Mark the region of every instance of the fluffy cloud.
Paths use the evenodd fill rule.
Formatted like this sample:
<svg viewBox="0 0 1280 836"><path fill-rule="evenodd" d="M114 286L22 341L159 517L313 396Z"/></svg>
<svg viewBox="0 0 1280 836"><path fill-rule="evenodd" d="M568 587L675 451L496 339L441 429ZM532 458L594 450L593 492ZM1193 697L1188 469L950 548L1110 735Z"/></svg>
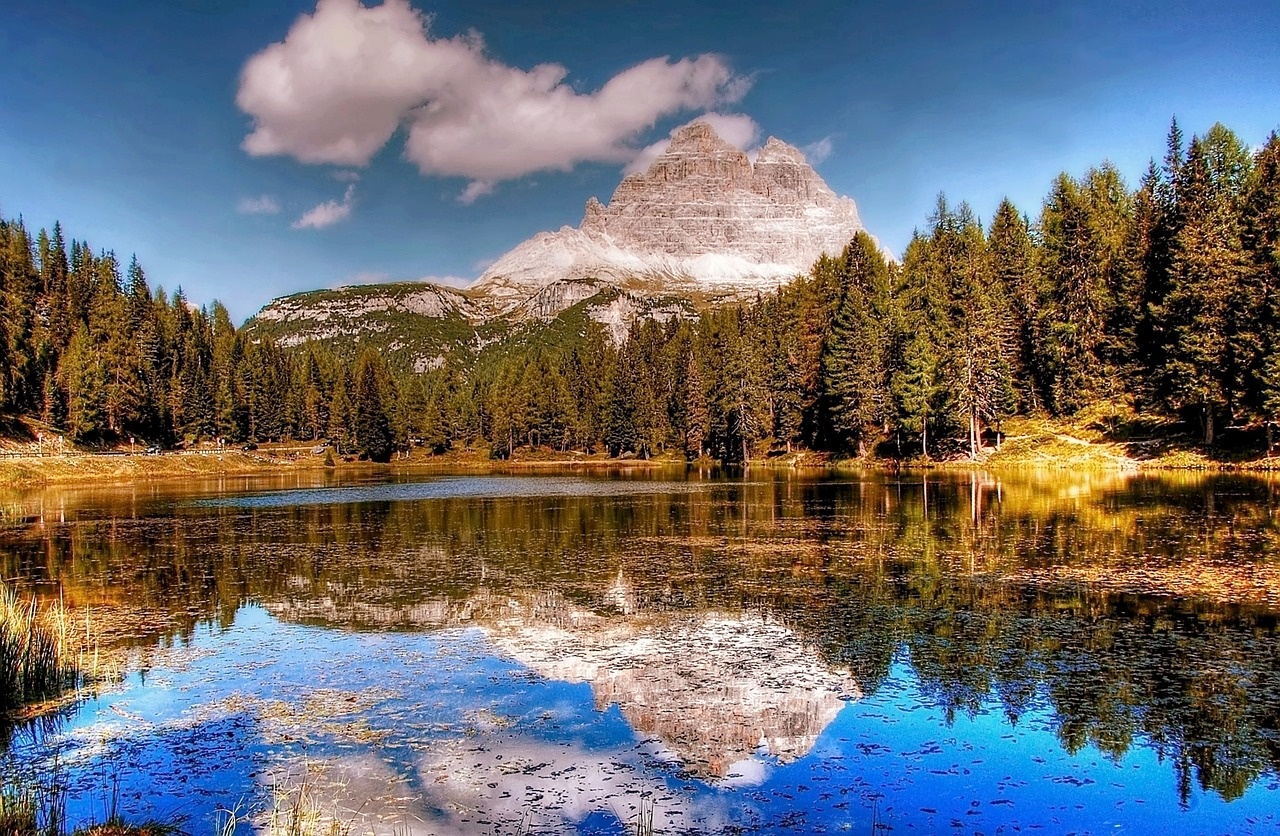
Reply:
<svg viewBox="0 0 1280 836"><path fill-rule="evenodd" d="M496 187L495 181L490 180L472 180L458 197L458 202L467 205L473 204L476 200L493 192Z"/></svg>
<svg viewBox="0 0 1280 836"><path fill-rule="evenodd" d="M670 133L671 138L681 128L698 121L709 123L725 141L744 151L750 149L757 143L760 133L758 124L749 116L742 114L724 114L712 112L706 113L675 129ZM669 144L669 139L663 139L642 149L624 169L627 174L645 171L659 157Z"/></svg>
<svg viewBox="0 0 1280 836"><path fill-rule="evenodd" d="M819 164L829 158L833 150L833 139L829 136L805 146L801 149L810 163L815 165Z"/></svg>
<svg viewBox="0 0 1280 836"><path fill-rule="evenodd" d="M281 211L281 207L274 197L267 195L257 197L245 197L240 200L237 207L238 213L249 215L266 215L277 214Z"/></svg>
<svg viewBox="0 0 1280 836"><path fill-rule="evenodd" d="M565 81L569 70L559 64L542 64L525 71L490 58L478 34L447 38L431 37L428 19L404 0L388 0L370 9L357 0L319 0L313 14L300 16L283 39L252 56L242 70L236 104L254 120L242 147L251 155L288 155L303 162L356 166L367 164L404 124L409 128L404 155L426 175L462 176L473 181L464 197L476 198L496 182L543 170L567 170L585 161L625 162L636 155L631 142L659 119L683 111L704 109L739 100L750 85L714 54L682 59L655 58L619 73L594 92L579 92Z"/></svg>
<svg viewBox="0 0 1280 836"><path fill-rule="evenodd" d="M333 200L327 201L316 206L306 212L292 224L294 229L304 229L308 228L321 229L337 223L349 217L352 209L354 192L354 184L348 186L341 201Z"/></svg>

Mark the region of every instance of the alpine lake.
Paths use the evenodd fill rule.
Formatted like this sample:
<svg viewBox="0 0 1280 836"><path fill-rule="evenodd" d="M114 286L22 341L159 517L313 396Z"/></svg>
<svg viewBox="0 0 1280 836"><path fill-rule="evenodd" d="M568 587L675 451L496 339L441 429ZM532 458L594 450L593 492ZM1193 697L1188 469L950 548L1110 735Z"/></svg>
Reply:
<svg viewBox="0 0 1280 836"><path fill-rule="evenodd" d="M1280 492L1265 478L1211 474L918 472L841 475L751 469L735 473L621 468L518 475L398 475L358 471L109 488L52 488L3 496L0 573L21 594L60 597L94 625L94 665L112 672L49 715L3 727L1 770L60 789L72 825L108 815L173 822L190 834L290 832L289 821L321 834L925 833L1240 834L1280 830Z"/></svg>

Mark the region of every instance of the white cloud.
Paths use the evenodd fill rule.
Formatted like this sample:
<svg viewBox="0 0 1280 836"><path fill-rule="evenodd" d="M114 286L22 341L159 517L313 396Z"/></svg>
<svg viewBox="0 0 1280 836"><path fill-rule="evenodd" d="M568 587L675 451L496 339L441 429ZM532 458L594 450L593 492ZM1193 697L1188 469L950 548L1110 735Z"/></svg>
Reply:
<svg viewBox="0 0 1280 836"><path fill-rule="evenodd" d="M332 172L332 177L339 182L348 183L353 183L358 181L361 175L359 171L348 169L340 169Z"/></svg>
<svg viewBox="0 0 1280 836"><path fill-rule="evenodd" d="M806 145L801 149L809 163L816 165L821 163L830 157L833 150L833 142L832 137L828 136L813 143Z"/></svg>
<svg viewBox="0 0 1280 836"><path fill-rule="evenodd" d="M334 200L327 201L316 206L306 212L292 224L294 229L304 229L309 228L318 229L325 228L346 219L350 216L353 204L354 184L347 187L341 202Z"/></svg>
<svg viewBox="0 0 1280 836"><path fill-rule="evenodd" d="M750 117L744 114L725 114L710 112L702 115L671 131L670 137L674 137L675 133L682 128L699 121L709 123L726 142L744 151L753 147L759 138L759 125ZM641 150L625 168L625 173L629 174L646 171L668 146L669 138L654 143Z"/></svg>
<svg viewBox="0 0 1280 836"><path fill-rule="evenodd" d="M543 170L567 170L584 161L626 162L635 156L634 139L659 119L683 111L710 108L742 98L752 80L736 75L718 55L679 59L655 58L619 73L594 92L579 92L565 81L569 70L557 64L542 64L525 71L489 57L479 34L435 39L429 32L429 20L404 0L389 0L369 9L357 0L319 0L314 13L297 18L284 39L251 56L242 71L236 104L254 120L242 147L252 156L287 155L304 162L356 166L367 164L404 124L409 128L404 155L426 175L462 176L474 182L466 190L478 198L481 186Z"/></svg>
<svg viewBox="0 0 1280 836"><path fill-rule="evenodd" d="M460 204L467 205L472 205L478 198L491 194L497 185L491 180L472 180L459 195L457 199Z"/></svg>
<svg viewBox="0 0 1280 836"><path fill-rule="evenodd" d="M282 208L274 197L267 195L263 195L259 197L245 197L240 200L237 207L238 213L249 215L265 215L278 214Z"/></svg>

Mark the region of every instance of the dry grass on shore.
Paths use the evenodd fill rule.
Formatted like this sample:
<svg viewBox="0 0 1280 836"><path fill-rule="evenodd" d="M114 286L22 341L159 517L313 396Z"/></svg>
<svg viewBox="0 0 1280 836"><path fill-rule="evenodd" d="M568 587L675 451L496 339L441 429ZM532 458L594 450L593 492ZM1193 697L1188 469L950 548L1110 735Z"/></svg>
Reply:
<svg viewBox="0 0 1280 836"><path fill-rule="evenodd" d="M174 453L152 456L138 455L68 456L29 457L0 460L0 484L19 487L84 482L107 484L171 478L197 478L223 475L285 472L306 465L321 467L323 463L320 457L305 460L275 459L265 456L253 456L237 451L229 451L218 454L194 453Z"/></svg>

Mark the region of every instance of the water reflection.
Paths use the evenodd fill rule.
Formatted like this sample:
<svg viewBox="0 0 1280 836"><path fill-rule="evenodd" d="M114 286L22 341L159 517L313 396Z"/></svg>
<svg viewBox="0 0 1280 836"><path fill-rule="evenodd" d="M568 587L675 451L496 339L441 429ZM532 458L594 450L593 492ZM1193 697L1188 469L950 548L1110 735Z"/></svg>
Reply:
<svg viewBox="0 0 1280 836"><path fill-rule="evenodd" d="M506 821L535 806L497 756L520 752L548 782L581 763L573 820L580 824L606 809L600 778L624 764L638 793L670 793L670 785L650 775L652 762L723 788L764 785L789 769L833 763L820 740L837 732L846 706L936 709L942 728L982 727L994 709L1002 733L1051 734L1064 758L1097 753L1119 766L1149 752L1172 773L1162 792L1189 810L1208 792L1227 802L1274 787L1280 759L1280 655L1275 638L1276 507L1270 482L1230 477L1155 478L1120 474L1014 479L984 476L834 479L770 478L684 480L681 474L648 474L625 483L588 478L450 480L422 485L301 485L230 496L213 487L208 498L164 493L63 492L10 500L28 510L5 535L0 572L33 588L132 615L113 639L143 648L142 665L154 648L197 641L204 622L230 632L246 604L260 605L277 620L357 636L476 628L507 674L589 688L587 706L614 718L608 745L587 751L474 712L498 698L480 676L457 707L492 744L467 748L470 779L457 772L459 753L435 747L415 757L412 775L448 774L432 804L463 805L483 787L490 815ZM727 822L733 800L714 795L719 813L701 809L685 822ZM396 768L368 753L348 777ZM336 652L336 637L310 651L320 660ZM450 814L444 817L463 830L479 820ZM537 715L534 696L517 717Z"/></svg>

